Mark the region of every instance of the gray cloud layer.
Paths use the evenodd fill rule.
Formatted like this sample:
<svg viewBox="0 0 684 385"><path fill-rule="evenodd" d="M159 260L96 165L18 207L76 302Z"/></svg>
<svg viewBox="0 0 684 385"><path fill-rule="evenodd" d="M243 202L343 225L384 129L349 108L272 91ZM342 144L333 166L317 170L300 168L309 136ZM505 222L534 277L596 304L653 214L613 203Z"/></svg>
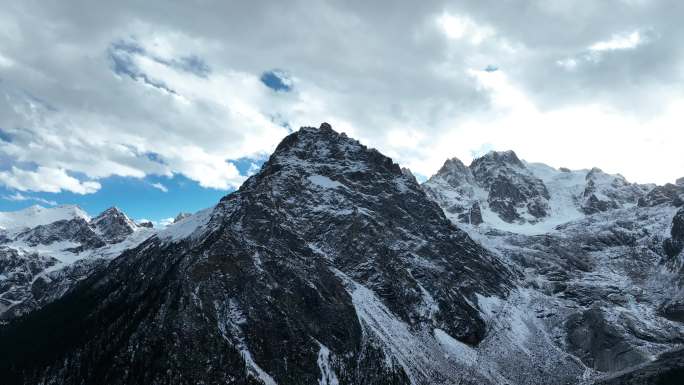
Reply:
<svg viewBox="0 0 684 385"><path fill-rule="evenodd" d="M325 120L375 146L424 175L434 171L446 157L457 155L465 159L481 148L513 147L529 159L576 167L601 166L639 180L669 181L684 173L684 159L671 150L683 137L670 127L678 122L677 107L682 99L683 27L684 5L676 1L567 1L357 2L235 2L215 1L174 2L12 1L0 10L0 151L5 169L0 174L0 182L19 191L53 191L63 189L85 194L99 189L98 179L113 175L133 176L182 174L207 187L224 188L238 185L243 178L229 160L268 154L287 131L284 123L294 126L315 124ZM274 92L259 81L262 73L280 69L290 76L291 92ZM632 161L636 150L643 151L640 162ZM604 143L586 143L614 139L607 149ZM665 171L649 172L655 166Z"/></svg>

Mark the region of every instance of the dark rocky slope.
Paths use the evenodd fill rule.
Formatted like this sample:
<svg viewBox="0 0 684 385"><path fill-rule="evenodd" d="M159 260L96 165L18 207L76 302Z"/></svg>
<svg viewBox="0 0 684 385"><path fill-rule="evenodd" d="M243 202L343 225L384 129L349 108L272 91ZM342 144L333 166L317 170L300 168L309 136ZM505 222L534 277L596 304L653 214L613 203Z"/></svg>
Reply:
<svg viewBox="0 0 684 385"><path fill-rule="evenodd" d="M485 339L489 329L477 299L505 297L513 284L509 271L485 250L447 220L438 206L428 199L418 184L385 156L333 131L326 123L320 129L305 128L285 138L259 173L248 180L238 191L223 198L217 206L184 219L117 258L108 267L90 276L63 298L0 329L0 371L4 383L80 384L87 383L130 384L194 383L263 384L415 384L492 383L448 353L455 347L470 349Z"/></svg>

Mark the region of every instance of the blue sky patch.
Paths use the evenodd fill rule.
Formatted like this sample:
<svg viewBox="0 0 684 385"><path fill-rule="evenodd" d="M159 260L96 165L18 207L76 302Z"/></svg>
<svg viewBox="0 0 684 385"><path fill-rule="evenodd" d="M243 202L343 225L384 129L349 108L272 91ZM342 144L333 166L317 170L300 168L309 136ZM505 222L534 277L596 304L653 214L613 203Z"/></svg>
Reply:
<svg viewBox="0 0 684 385"><path fill-rule="evenodd" d="M287 74L283 71L279 70L272 70L263 72L260 78L261 82L268 87L277 92L288 92L292 90L292 84L291 80Z"/></svg>
<svg viewBox="0 0 684 385"><path fill-rule="evenodd" d="M241 175L245 175L250 176L259 171L261 167L267 158L256 159L250 158L240 158L235 160L232 160L229 162L233 163L240 173Z"/></svg>
<svg viewBox="0 0 684 385"><path fill-rule="evenodd" d="M489 152L494 150L494 146L490 143L486 142L488 143L482 143L478 148L474 149L471 150L470 153L473 159L478 158L488 153Z"/></svg>
<svg viewBox="0 0 684 385"><path fill-rule="evenodd" d="M194 212L215 205L224 196L233 191L201 187L197 182L179 174L175 174L171 177L151 175L141 179L139 178L114 176L97 180L102 186L96 193L83 195L65 191L57 193L15 191L0 185L0 211L16 211L37 204L45 207L64 204L76 204L93 216L112 206L117 206L135 220L146 219L158 222L164 219L174 217L180 212ZM248 176L257 173L267 158L241 158L231 161L241 174ZM145 155L153 161L160 160L159 154L149 153ZM82 180L86 177L79 173L69 172L70 175Z"/></svg>
<svg viewBox="0 0 684 385"><path fill-rule="evenodd" d="M150 161L160 164L165 165L166 165L166 162L165 162L160 154L153 152L148 152L144 154Z"/></svg>
<svg viewBox="0 0 684 385"><path fill-rule="evenodd" d="M5 130L1 128L0 129L0 140L5 141L3 142L11 143L12 141L12 135Z"/></svg>
<svg viewBox="0 0 684 385"><path fill-rule="evenodd" d="M48 206L52 204L76 204L93 216L112 206L117 206L135 220L146 219L157 221L167 218L175 217L179 212L194 212L214 205L224 196L233 191L210 189L202 187L196 182L181 175L175 175L171 178L149 176L142 179L127 177L111 177L97 180L102 185L101 189L92 194L81 195L69 192L52 193L20 192L8 189L4 186L0 187L0 211L14 211L38 204L42 206ZM153 184L160 184L167 188L166 193Z"/></svg>

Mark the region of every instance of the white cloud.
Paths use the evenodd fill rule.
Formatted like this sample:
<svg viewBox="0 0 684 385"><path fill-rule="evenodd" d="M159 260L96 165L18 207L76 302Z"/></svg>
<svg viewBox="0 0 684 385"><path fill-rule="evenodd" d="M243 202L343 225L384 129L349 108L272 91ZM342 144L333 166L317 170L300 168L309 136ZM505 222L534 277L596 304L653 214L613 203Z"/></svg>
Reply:
<svg viewBox="0 0 684 385"><path fill-rule="evenodd" d="M256 174L260 169L260 165L259 167L257 164L252 162L249 167L246 174L249 176Z"/></svg>
<svg viewBox="0 0 684 385"><path fill-rule="evenodd" d="M557 60L555 64L568 71L576 71L580 65L588 64L600 64L604 59L606 55L616 52L623 51L634 50L650 41L649 35L653 35L654 31L648 29L646 34L639 30L628 33L613 34L609 40L595 42L588 46L585 50L570 57L563 59Z"/></svg>
<svg viewBox="0 0 684 385"><path fill-rule="evenodd" d="M168 188L161 183L152 183L151 186L163 192L168 192Z"/></svg>
<svg viewBox="0 0 684 385"><path fill-rule="evenodd" d="M2 54L2 52L0 52L0 67L10 67L15 64L14 63L13 61Z"/></svg>
<svg viewBox="0 0 684 385"><path fill-rule="evenodd" d="M443 132L418 145L430 149L419 153L416 157L403 160L413 170L428 176L438 168L448 156L457 156L467 163L482 146L499 150L514 149L521 158L534 162L544 162L556 167L568 167L578 169L598 166L608 172L624 174L630 181L645 183L653 182L670 183L684 174L684 159L681 155L681 145L684 141L684 132L679 127L679 122L684 121L684 98L672 98L666 107L664 113L653 119L643 120L628 116L610 108L596 104L576 105L547 110L540 109L526 93L513 83L505 72L472 71L471 75L492 95L492 113L478 117L474 116L459 123L452 130Z"/></svg>
<svg viewBox="0 0 684 385"><path fill-rule="evenodd" d="M451 39L458 40L464 39L475 45L479 45L486 39L493 36L495 33L492 27L478 24L468 17L445 13L437 18L437 22L447 37Z"/></svg>
<svg viewBox="0 0 684 385"><path fill-rule="evenodd" d="M566 59L562 59L557 61L556 63L561 67L567 70L571 71L576 69L578 65L578 61L576 59L572 58L568 58Z"/></svg>
<svg viewBox="0 0 684 385"><path fill-rule="evenodd" d="M168 218L164 218L158 221L153 221L154 226L159 228L163 228L173 224L174 220L175 219L170 217Z"/></svg>
<svg viewBox="0 0 684 385"><path fill-rule="evenodd" d="M629 49L633 49L643 43L642 37L640 31L637 30L627 34L614 34L609 40L596 42L587 48L591 51L609 51Z"/></svg>
<svg viewBox="0 0 684 385"><path fill-rule="evenodd" d="M27 196L22 194L18 192L13 193L15 194L6 195L1 198L10 201L33 201L41 203L52 206L59 204L53 200L49 200L38 197Z"/></svg>
<svg viewBox="0 0 684 385"><path fill-rule="evenodd" d="M153 227L158 229L162 229L172 224L173 224L174 218L165 218L158 220L152 220L145 218L141 218L134 221L137 223L143 223L148 222L152 223Z"/></svg>
<svg viewBox="0 0 684 385"><path fill-rule="evenodd" d="M275 123L269 115L278 113L278 106L273 104L278 98L260 83L258 75L226 70L214 71L209 79L158 62L142 54L133 53L127 59L145 75L145 81L131 79L123 74L117 77L104 65L105 76L116 82L116 86L133 93L143 110L137 113L154 114L156 119L110 116L85 111L54 109L33 100L22 98L24 91L4 92L16 122L24 127L12 142L0 142L0 152L20 162L30 162L49 168L58 168L81 173L94 180L114 175L141 178L150 174L170 176L175 173L182 174L208 188L226 189L238 187L245 178L229 160L240 158L268 154L288 131ZM56 186L48 184L41 188L36 180L30 187L35 191L54 191ZM23 184L16 177L11 182L7 176L4 180L7 186ZM172 92L159 89L145 82L165 84ZM162 36L150 39L158 44L166 39ZM77 191L94 192L94 188L84 188ZM172 61L173 57L159 57L160 60ZM161 54L168 49L157 49L157 54ZM153 160L144 154L154 154ZM146 50L155 48L144 46Z"/></svg>
<svg viewBox="0 0 684 385"><path fill-rule="evenodd" d="M22 191L36 191L51 192L55 193L63 191L68 191L80 194L87 194L92 193L100 189L100 183L93 181L80 181L73 177L68 175L64 169L43 167L38 167L35 171L23 170L13 166L10 171L0 171L0 182L4 184L8 187Z"/></svg>

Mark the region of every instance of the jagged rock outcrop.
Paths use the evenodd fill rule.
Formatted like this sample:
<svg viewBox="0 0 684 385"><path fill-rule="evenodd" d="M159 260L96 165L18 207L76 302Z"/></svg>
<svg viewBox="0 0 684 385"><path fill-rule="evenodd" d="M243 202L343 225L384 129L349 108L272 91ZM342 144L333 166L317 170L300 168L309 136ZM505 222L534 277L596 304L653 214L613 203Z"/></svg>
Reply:
<svg viewBox="0 0 684 385"><path fill-rule="evenodd" d="M474 224L470 217L470 210L477 205L480 209L483 223L488 227L510 231L523 231L527 233L544 233L563 223L598 213L631 207L637 204L641 207L653 207L661 205L681 206L684 193L680 186L670 185L660 186L629 183L624 177L605 173L599 169L584 170L556 169L540 163L531 163L520 160L513 151L491 152L474 160L468 168L457 158L448 159L440 170L422 185L430 197L440 204L447 215L457 223Z"/></svg>
<svg viewBox="0 0 684 385"><path fill-rule="evenodd" d="M107 243L117 243L122 241L135 231L137 225L116 207L111 207L103 212L92 220L91 225Z"/></svg>
<svg viewBox="0 0 684 385"><path fill-rule="evenodd" d="M182 212L178 214L177 214L172 223L176 223L192 215L190 213Z"/></svg>
<svg viewBox="0 0 684 385"><path fill-rule="evenodd" d="M656 186L643 197L638 200L638 206L643 207L647 206L651 207L664 204L670 204L676 207L684 206L684 186L674 185L669 183L662 186Z"/></svg>
<svg viewBox="0 0 684 385"><path fill-rule="evenodd" d="M615 372L646 362L647 356L628 343L625 337L618 328L611 324L599 308L592 308L581 313L570 316L566 322L567 333L567 343L572 353L581 358L590 367L603 372Z"/></svg>
<svg viewBox="0 0 684 385"><path fill-rule="evenodd" d="M452 158L447 160L435 176L431 177L427 183L423 184L423 188L430 197L440 203L447 215L459 218L459 222L470 223L470 212L475 205L479 208L479 204L475 196L476 192L474 177L469 169L457 158Z"/></svg>
<svg viewBox="0 0 684 385"><path fill-rule="evenodd" d="M447 214L461 222L476 225L482 223L482 205L486 205L487 211L491 212L503 221L508 223L521 222L535 222L549 214L549 194L542 180L534 176L512 150L504 152L492 152L474 160L468 168L457 158L448 159L439 171L423 185L424 190L443 207Z"/></svg>
<svg viewBox="0 0 684 385"><path fill-rule="evenodd" d="M626 205L636 204L643 195L648 191L649 187L630 183L621 175L610 175L597 168L593 168L586 174L586 186L583 195L583 199L582 210L587 214L593 214L623 207Z"/></svg>
<svg viewBox="0 0 684 385"><path fill-rule="evenodd" d="M498 214L500 218L509 223L523 219L528 221L532 221L547 216L549 194L542 180L533 175L518 158L512 150L503 152L491 152L482 157L475 159L469 167L477 183L488 191L487 201L492 211Z"/></svg>
<svg viewBox="0 0 684 385"><path fill-rule="evenodd" d="M665 252L669 257L675 257L681 253L684 248L684 208L679 210L672 220L672 224L670 234L670 238L666 239L663 245Z"/></svg>
<svg viewBox="0 0 684 385"><path fill-rule="evenodd" d="M43 271L59 263L56 259L46 256L42 256L36 253L29 254L21 252L16 249L5 246L0 246L0 316L4 315L10 309L18 305L16 309L12 310L11 314L16 315L25 313L24 306L20 306L28 299L32 300L32 296L30 292L31 286L30 284L34 277ZM28 306L32 306L31 302Z"/></svg>
<svg viewBox="0 0 684 385"><path fill-rule="evenodd" d="M678 349L660 355L651 362L636 368L598 381L595 385L651 385L655 384L668 385L676 385L681 383L684 378L684 349Z"/></svg>
<svg viewBox="0 0 684 385"><path fill-rule="evenodd" d="M68 220L60 220L49 224L36 226L19 234L16 239L24 242L28 245L34 247L38 245L49 245L58 242L71 242L79 244L81 248L95 248L104 246L106 243L96 232L84 218L75 218Z"/></svg>
<svg viewBox="0 0 684 385"><path fill-rule="evenodd" d="M150 221L142 221L137 223L138 226L148 228L154 228L154 226L152 222Z"/></svg>
<svg viewBox="0 0 684 385"><path fill-rule="evenodd" d="M466 218L458 217L462 221L476 226L482 223L483 221L481 210L478 202L474 202L471 207Z"/></svg>
<svg viewBox="0 0 684 385"><path fill-rule="evenodd" d="M417 179L411 171L410 169L406 168L401 168L402 173L408 177L408 178L417 183L418 183Z"/></svg>

